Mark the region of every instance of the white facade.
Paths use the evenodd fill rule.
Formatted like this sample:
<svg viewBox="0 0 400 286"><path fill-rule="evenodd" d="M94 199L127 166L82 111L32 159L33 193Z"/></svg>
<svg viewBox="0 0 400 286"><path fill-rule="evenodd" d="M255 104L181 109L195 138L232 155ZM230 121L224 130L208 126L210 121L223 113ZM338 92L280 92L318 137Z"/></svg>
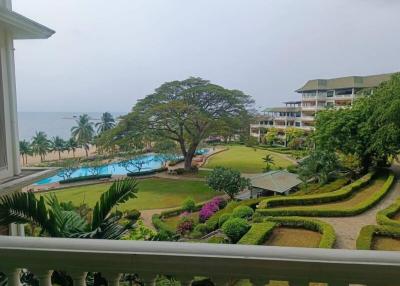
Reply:
<svg viewBox="0 0 400 286"><path fill-rule="evenodd" d="M18 129L17 106L16 88L13 41L16 39L42 39L50 37L55 32L16 13L11 10L11 0L0 0L0 181L9 178L19 175L21 171L19 164L19 146Z"/></svg>

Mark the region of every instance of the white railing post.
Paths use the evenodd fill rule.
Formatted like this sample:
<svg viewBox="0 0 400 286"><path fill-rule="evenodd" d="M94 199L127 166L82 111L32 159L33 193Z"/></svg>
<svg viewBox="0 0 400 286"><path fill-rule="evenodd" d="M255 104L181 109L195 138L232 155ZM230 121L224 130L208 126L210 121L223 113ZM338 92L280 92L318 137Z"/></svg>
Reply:
<svg viewBox="0 0 400 286"><path fill-rule="evenodd" d="M20 280L20 269L18 268L12 268L10 269L6 269L4 272L6 275L8 279L8 286L19 286L21 285Z"/></svg>
<svg viewBox="0 0 400 286"><path fill-rule="evenodd" d="M52 286L51 279L53 271L54 270L43 270L37 269L39 270L31 269L30 268L37 278L38 278L40 286Z"/></svg>
<svg viewBox="0 0 400 286"><path fill-rule="evenodd" d="M86 286L86 280L87 272L73 271L72 272L68 272L70 275L73 281L73 285L76 286Z"/></svg>
<svg viewBox="0 0 400 286"><path fill-rule="evenodd" d="M122 273L105 273L103 272L101 273L104 278L107 279L108 283L108 286L119 286L119 283L122 276Z"/></svg>

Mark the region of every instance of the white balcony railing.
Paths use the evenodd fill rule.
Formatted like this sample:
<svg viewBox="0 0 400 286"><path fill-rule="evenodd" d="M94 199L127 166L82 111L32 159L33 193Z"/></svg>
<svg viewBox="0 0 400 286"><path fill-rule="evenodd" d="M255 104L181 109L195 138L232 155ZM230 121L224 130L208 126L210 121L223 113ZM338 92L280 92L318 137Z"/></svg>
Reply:
<svg viewBox="0 0 400 286"><path fill-rule="evenodd" d="M301 119L303 121L314 121L315 119L315 117L313 116L302 116Z"/></svg>
<svg viewBox="0 0 400 286"><path fill-rule="evenodd" d="M51 285L52 270L64 270L73 280L75 285L85 285L86 272L100 272L108 281L108 286L117 286L122 273L135 273L148 284L152 284L154 277L159 274L172 275L184 285L189 285L195 275L208 277L217 285L224 285L240 279L250 279L254 285L265 285L271 280L288 281L290 286L302 286L314 282L325 283L336 286L352 285L352 283L371 286L399 285L398 276L400 272L400 253L394 252L337 250L233 245L168 242L119 241L68 239L7 237L0 237L0 268L8 277L8 285L19 285L19 269L27 269L35 274L41 285Z"/></svg>

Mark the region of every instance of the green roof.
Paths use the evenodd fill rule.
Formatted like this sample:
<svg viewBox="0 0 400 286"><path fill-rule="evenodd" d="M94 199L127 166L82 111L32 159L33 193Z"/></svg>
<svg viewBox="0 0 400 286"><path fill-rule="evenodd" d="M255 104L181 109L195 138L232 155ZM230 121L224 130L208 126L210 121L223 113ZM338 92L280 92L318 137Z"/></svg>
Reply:
<svg viewBox="0 0 400 286"><path fill-rule="evenodd" d="M394 73L386 73L388 74L383 74L367 76L361 77L363 76L352 76L344 77L329 79L318 79L310 80L302 87L295 92L311 91L320 90L328 90L350 88L371 88L379 86L383 82L388 81Z"/></svg>
<svg viewBox="0 0 400 286"><path fill-rule="evenodd" d="M264 109L264 112L299 112L301 111L301 107L270 107L272 108L268 108Z"/></svg>
<svg viewBox="0 0 400 286"><path fill-rule="evenodd" d="M283 193L293 188L302 183L298 176L298 175L281 170L275 170L277 171L272 171L254 176L250 178L251 186L257 188L271 191L279 193Z"/></svg>

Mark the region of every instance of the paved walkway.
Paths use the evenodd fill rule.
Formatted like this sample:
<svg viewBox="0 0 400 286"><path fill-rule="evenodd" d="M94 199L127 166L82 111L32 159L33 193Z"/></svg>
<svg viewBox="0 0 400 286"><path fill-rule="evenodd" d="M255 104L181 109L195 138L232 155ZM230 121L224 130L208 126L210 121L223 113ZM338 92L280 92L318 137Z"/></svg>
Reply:
<svg viewBox="0 0 400 286"><path fill-rule="evenodd" d="M376 217L377 212L388 207L390 205L398 198L400 198L400 166L396 163L392 168L396 175L397 180L392 187L392 189L376 206L369 210L359 215L352 217L347 217L317 218L329 223L334 227L337 237L335 248L346 249L356 249L356 241L360 231L363 226L368 225L373 225L377 224Z"/></svg>

